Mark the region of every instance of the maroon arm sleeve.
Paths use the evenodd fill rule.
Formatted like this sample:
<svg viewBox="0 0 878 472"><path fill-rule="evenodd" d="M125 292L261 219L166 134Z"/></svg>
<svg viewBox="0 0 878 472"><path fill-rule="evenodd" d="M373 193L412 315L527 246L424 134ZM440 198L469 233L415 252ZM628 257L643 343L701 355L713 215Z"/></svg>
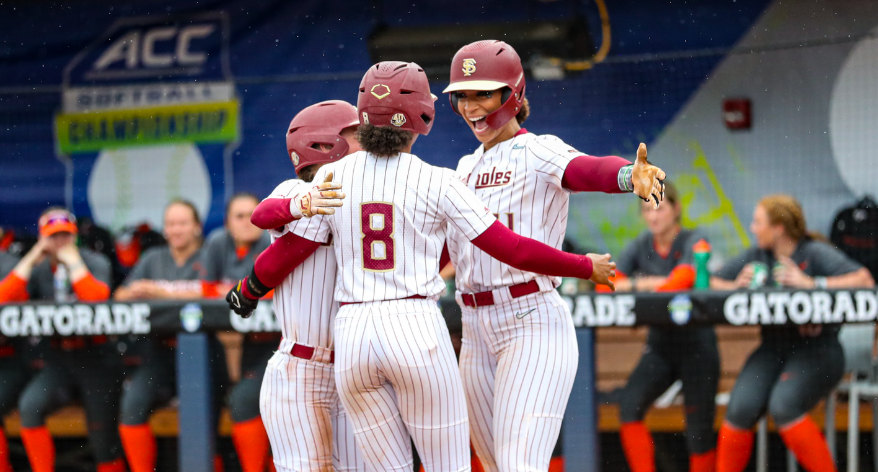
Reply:
<svg viewBox="0 0 878 472"><path fill-rule="evenodd" d="M566 167L561 184L565 189L578 192L587 191L610 193L627 193L620 189L617 178L620 168L633 164L625 159L615 156L599 157L583 155L573 159Z"/></svg>
<svg viewBox="0 0 878 472"><path fill-rule="evenodd" d="M288 233L275 241L257 257L254 266L254 270L260 282L270 288L276 287L299 265L316 251L320 247L320 243L303 238L292 233Z"/></svg>
<svg viewBox="0 0 878 472"><path fill-rule="evenodd" d="M259 203L251 216L251 223L260 228L266 230L279 228L295 220L290 211L290 198L269 198Z"/></svg>
<svg viewBox="0 0 878 472"><path fill-rule="evenodd" d="M587 279L591 277L593 270L592 262L588 257L564 252L534 240L518 235L499 222L494 222L486 231L471 241L477 247L499 261L518 269L550 276L575 277L583 279Z"/></svg>

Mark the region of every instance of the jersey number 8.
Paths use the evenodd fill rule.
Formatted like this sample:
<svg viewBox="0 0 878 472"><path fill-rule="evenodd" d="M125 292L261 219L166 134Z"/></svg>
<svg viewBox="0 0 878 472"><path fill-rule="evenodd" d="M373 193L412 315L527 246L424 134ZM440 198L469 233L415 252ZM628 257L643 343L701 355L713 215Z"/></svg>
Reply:
<svg viewBox="0 0 878 472"><path fill-rule="evenodd" d="M374 272L388 272L395 270L394 231L393 204L382 202L363 202L361 206L363 265L364 270Z"/></svg>

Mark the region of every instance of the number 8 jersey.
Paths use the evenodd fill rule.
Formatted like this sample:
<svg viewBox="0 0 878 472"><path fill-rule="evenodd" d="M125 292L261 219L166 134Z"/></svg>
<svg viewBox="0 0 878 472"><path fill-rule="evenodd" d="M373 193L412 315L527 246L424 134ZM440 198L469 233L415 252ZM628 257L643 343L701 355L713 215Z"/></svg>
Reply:
<svg viewBox="0 0 878 472"><path fill-rule="evenodd" d="M321 183L329 171L334 173L334 180L342 183L346 196L343 206L330 216L316 216L291 223L289 228L294 234L313 241L326 242L333 235L333 245L338 263L335 299L339 302L364 302L399 299L417 295L432 297L441 295L446 286L439 276L439 262L449 225L467 240L472 240L489 228L496 220L474 193L454 177L453 170L428 165L412 154L402 153L393 157L376 157L362 150L335 163L323 166L313 180Z"/></svg>

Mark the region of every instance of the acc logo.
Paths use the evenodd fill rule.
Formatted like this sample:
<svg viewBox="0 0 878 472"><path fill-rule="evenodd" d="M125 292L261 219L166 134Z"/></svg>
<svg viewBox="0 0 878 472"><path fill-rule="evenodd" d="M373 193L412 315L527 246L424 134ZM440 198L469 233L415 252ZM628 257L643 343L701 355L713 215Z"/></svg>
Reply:
<svg viewBox="0 0 878 472"><path fill-rule="evenodd" d="M403 125L406 121L406 120L405 116L401 113L397 113L392 116L391 120L391 124L397 127L399 127Z"/></svg>
<svg viewBox="0 0 878 472"><path fill-rule="evenodd" d="M463 67L462 71L464 72L464 76L471 76L476 70L476 60L472 58L468 58L463 60Z"/></svg>
<svg viewBox="0 0 878 472"><path fill-rule="evenodd" d="M295 152L291 152L290 156L294 166L298 166L299 162L299 157Z"/></svg>
<svg viewBox="0 0 878 472"><path fill-rule="evenodd" d="M368 114L367 112L363 112L362 115L364 124L369 124L369 119Z"/></svg>
<svg viewBox="0 0 878 472"><path fill-rule="evenodd" d="M376 84L370 89L371 94L380 100L390 95L390 88L386 85L380 84ZM379 93L383 90L379 88L377 93L375 88L383 87L384 93Z"/></svg>
<svg viewBox="0 0 878 472"><path fill-rule="evenodd" d="M181 308L180 315L181 323L184 329L188 332L196 332L200 328L203 316L202 310L199 304L195 303L190 303L185 305Z"/></svg>
<svg viewBox="0 0 878 472"><path fill-rule="evenodd" d="M674 297L669 303L668 308L672 321L678 325L686 325L689 321L691 317L692 303L688 295L681 294Z"/></svg>

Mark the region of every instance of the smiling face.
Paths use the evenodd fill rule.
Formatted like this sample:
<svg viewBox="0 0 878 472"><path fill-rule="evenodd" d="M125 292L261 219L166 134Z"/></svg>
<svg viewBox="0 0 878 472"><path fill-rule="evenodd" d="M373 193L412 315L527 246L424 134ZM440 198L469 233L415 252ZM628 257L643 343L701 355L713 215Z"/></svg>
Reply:
<svg viewBox="0 0 878 472"><path fill-rule="evenodd" d="M164 221L164 234L168 244L173 250L182 250L192 245L198 245L202 229L191 208L186 205L178 203L175 203L168 206L165 212Z"/></svg>
<svg viewBox="0 0 878 472"><path fill-rule="evenodd" d="M456 94L458 111L479 141L484 144L487 149L514 136L520 127L515 119L511 119L499 129L490 128L485 119L488 115L501 107L502 103L502 90L486 91L464 90L451 93Z"/></svg>

